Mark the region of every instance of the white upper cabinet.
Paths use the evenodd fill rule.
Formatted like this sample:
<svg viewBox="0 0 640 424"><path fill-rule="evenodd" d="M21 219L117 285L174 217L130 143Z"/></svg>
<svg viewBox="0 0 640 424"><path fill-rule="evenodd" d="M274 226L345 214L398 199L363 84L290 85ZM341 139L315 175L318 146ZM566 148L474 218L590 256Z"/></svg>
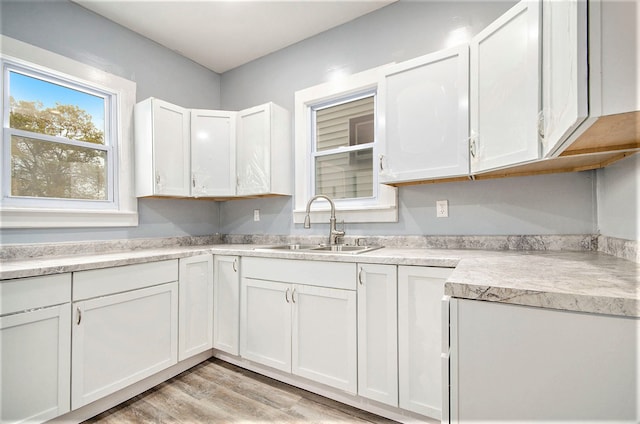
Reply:
<svg viewBox="0 0 640 424"><path fill-rule="evenodd" d="M288 111L272 103L268 103L238 112L237 155L236 159L237 173L237 196L274 194L290 195L292 190L292 149L290 131L290 115Z"/></svg>
<svg viewBox="0 0 640 424"><path fill-rule="evenodd" d="M380 92L380 112L385 118L379 133L381 148L379 179L383 183L405 182L446 177L463 176L469 174L469 155L468 148L469 126L468 104L469 88L469 48L465 45L427 55L392 66L386 74Z"/></svg>
<svg viewBox="0 0 640 424"><path fill-rule="evenodd" d="M587 6L586 2L577 0L565 1L544 0L543 4L542 57L542 91L544 136L542 141L543 155L545 156L557 149L585 119L588 114Z"/></svg>
<svg viewBox="0 0 640 424"><path fill-rule="evenodd" d="M191 195L195 197L206 196L235 196L236 184L235 138L236 132L236 112L209 110L191 110Z"/></svg>
<svg viewBox="0 0 640 424"><path fill-rule="evenodd" d="M136 193L138 197L159 195L166 196L190 196L190 139L189 135L190 115L188 110L161 100L153 98L149 98L135 105L135 121Z"/></svg>
<svg viewBox="0 0 640 424"><path fill-rule="evenodd" d="M472 39L470 45L470 112L471 136L470 141L471 173L480 172L538 159L540 151L538 136L538 113L540 105L540 51L539 47L540 5L539 1L524 1L517 4Z"/></svg>
<svg viewBox="0 0 640 424"><path fill-rule="evenodd" d="M195 109L189 110L155 98L150 98L136 104L135 111L136 192L137 197L156 196L187 197L223 197L269 195L290 195L292 182L292 152L290 118L288 111L272 103L250 108L239 112Z"/></svg>

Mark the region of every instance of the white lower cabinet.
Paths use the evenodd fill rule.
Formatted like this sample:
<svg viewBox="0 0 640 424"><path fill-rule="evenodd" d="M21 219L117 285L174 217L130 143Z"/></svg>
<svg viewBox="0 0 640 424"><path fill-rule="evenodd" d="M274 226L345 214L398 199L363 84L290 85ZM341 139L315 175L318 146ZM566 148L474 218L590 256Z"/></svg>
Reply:
<svg viewBox="0 0 640 424"><path fill-rule="evenodd" d="M438 419L442 418L442 372L441 368L442 332L441 325L442 321L441 302L444 292L444 283L452 272L452 268L443 268L412 266L398 266L398 360L399 382L399 407L420 414Z"/></svg>
<svg viewBox="0 0 640 424"><path fill-rule="evenodd" d="M183 360L211 348L213 336L213 256L208 254L179 259L179 342L178 359Z"/></svg>
<svg viewBox="0 0 640 424"><path fill-rule="evenodd" d="M213 347L217 349L233 355L239 355L239 331L240 309L240 276L239 272L240 262L240 258L236 256L214 255L214 292L213 297L214 301L213 318Z"/></svg>
<svg viewBox="0 0 640 424"><path fill-rule="evenodd" d="M640 322L638 318L592 314L462 299L450 299L451 361L451 422L506 422L640 423L640 400L638 384L640 373L640 351L638 341Z"/></svg>
<svg viewBox="0 0 640 424"><path fill-rule="evenodd" d="M397 285L397 266L391 265L358 264L358 284L357 295L358 317L358 395L381 402L394 407L398 407L398 354Z"/></svg>
<svg viewBox="0 0 640 424"><path fill-rule="evenodd" d="M76 409L137 382L177 363L178 355L178 260L167 261L80 272L74 273L74 293L72 335L72 409ZM129 291L112 294L108 290L126 286ZM85 300L78 298L80 292L89 298Z"/></svg>
<svg viewBox="0 0 640 424"><path fill-rule="evenodd" d="M290 302L291 284L266 281L243 277L241 283L240 355L247 359L287 372L291 372L291 327L292 315Z"/></svg>
<svg viewBox="0 0 640 424"><path fill-rule="evenodd" d="M272 260L261 258L243 258L243 272L241 287L240 354L243 358L287 372L355 394L357 390L357 345L355 275L355 264L304 261ZM326 277L327 284L340 285L340 280L346 281L350 289L322 287L314 284ZM314 283L312 284L295 284L290 281L297 281ZM253 276L261 276L269 279L258 279Z"/></svg>
<svg viewBox="0 0 640 424"><path fill-rule="evenodd" d="M357 390L356 291L319 287L296 285L292 288L291 299L293 316L292 325L292 373L355 394Z"/></svg>
<svg viewBox="0 0 640 424"><path fill-rule="evenodd" d="M56 275L0 281L0 364L0 423L34 423L46 421L70 411L70 403L71 321L71 273Z"/></svg>

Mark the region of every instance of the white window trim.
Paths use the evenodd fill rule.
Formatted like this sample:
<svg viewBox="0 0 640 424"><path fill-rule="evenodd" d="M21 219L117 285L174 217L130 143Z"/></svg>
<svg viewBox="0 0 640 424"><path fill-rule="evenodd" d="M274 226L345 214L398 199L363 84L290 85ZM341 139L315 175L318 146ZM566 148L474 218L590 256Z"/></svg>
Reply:
<svg viewBox="0 0 640 424"><path fill-rule="evenodd" d="M0 205L0 228L52 228L75 227L107 227L138 226L137 200L134 194L133 135L133 109L136 97L136 83L38 47L5 36L0 34L1 57L18 64L40 67L68 77L96 85L116 94L117 130L113 135L117 145L116 151L117 161L114 169L117 174L114 203L119 207L94 210L66 208L48 208L12 207L4 204ZM0 105L0 116L4 116L3 105Z"/></svg>
<svg viewBox="0 0 640 424"><path fill-rule="evenodd" d="M312 194L311 181L312 159L312 126L310 109L314 105L368 90L374 89L379 86L384 77L386 68L390 65L385 65L345 77L338 80L325 83L295 92L295 172L294 223L303 223L306 212L306 205ZM354 223L387 222L398 222L398 203L397 188L382 184L378 184L378 198L375 204L360 205L336 202L337 220ZM312 204L310 217L312 223L328 223L330 214L328 202L324 201L317 201ZM383 118L376 109L376 119L379 124L376 129L377 135L383 126ZM378 157L378 147L374 147L374 158ZM378 169L374 165L374 173ZM376 174L373 181L377 181Z"/></svg>

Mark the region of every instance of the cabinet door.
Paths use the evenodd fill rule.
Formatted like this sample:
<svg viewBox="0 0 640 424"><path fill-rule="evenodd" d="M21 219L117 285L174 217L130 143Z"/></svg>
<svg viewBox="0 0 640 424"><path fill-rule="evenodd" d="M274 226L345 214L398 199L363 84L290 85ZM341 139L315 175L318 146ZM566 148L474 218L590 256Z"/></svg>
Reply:
<svg viewBox="0 0 640 424"><path fill-rule="evenodd" d="M441 300L444 295L444 284L453 269L410 266L398 266L398 332L399 372L399 407L437 419L441 419L442 399L442 372L441 368L442 328Z"/></svg>
<svg viewBox="0 0 640 424"><path fill-rule="evenodd" d="M533 160L539 159L538 122L538 113L540 106L539 37L540 6L538 1L521 1L472 39L471 43L470 106L471 140L470 138L471 172L479 172Z"/></svg>
<svg viewBox="0 0 640 424"><path fill-rule="evenodd" d="M381 113L386 117L381 139L381 162L380 181L384 183L422 180L435 178L468 175L469 171L468 129L469 63L467 45L424 56L393 66L385 76L382 88Z"/></svg>
<svg viewBox="0 0 640 424"><path fill-rule="evenodd" d="M212 348L213 328L213 256L209 254L179 259L179 360L183 360L196 354Z"/></svg>
<svg viewBox="0 0 640 424"><path fill-rule="evenodd" d="M189 147L190 143L189 132L189 124L190 116L188 110L157 99L153 99L153 152L155 187L155 195L190 196L190 158Z"/></svg>
<svg viewBox="0 0 640 424"><path fill-rule="evenodd" d="M71 326L70 303L61 305L0 317L0 423L43 422L70 411L70 400Z"/></svg>
<svg viewBox="0 0 640 424"><path fill-rule="evenodd" d="M297 285L291 295L293 311L292 348L293 353L291 373L355 394L357 390L357 345L356 322L356 291Z"/></svg>
<svg viewBox="0 0 640 424"><path fill-rule="evenodd" d="M497 422L638 423L640 418L638 406L640 402L638 383L640 356L638 341L640 322L639 318L600 315L462 299L451 299L451 422Z"/></svg>
<svg viewBox="0 0 640 424"><path fill-rule="evenodd" d="M588 114L587 10L587 2L578 0L564 1L545 0L543 4L542 61L542 94L544 126L543 155L553 153L573 132L586 118Z"/></svg>
<svg viewBox="0 0 640 424"><path fill-rule="evenodd" d="M236 117L236 112L208 110L191 110L191 196L234 196L236 189L236 153L235 149Z"/></svg>
<svg viewBox="0 0 640 424"><path fill-rule="evenodd" d="M161 285L74 303L73 310L75 315L72 330L72 409L76 409L102 397L112 393L177 363L178 349L178 282Z"/></svg>
<svg viewBox="0 0 640 424"><path fill-rule="evenodd" d="M240 288L239 265L240 258L237 256L226 256L214 255L214 314L213 321L214 325L213 338L213 347L234 355L239 355L239 333L240 311Z"/></svg>
<svg viewBox="0 0 640 424"><path fill-rule="evenodd" d="M241 286L240 355L244 358L287 372L291 372L291 298L292 286L289 284L245 278L241 278Z"/></svg>
<svg viewBox="0 0 640 424"><path fill-rule="evenodd" d="M358 395L394 406L398 407L398 393L397 296L397 267L392 265L379 265L363 264L359 266L357 300L358 320Z"/></svg>
<svg viewBox="0 0 640 424"><path fill-rule="evenodd" d="M265 194L270 192L271 164L270 158L271 154L270 147L271 140L270 129L271 111L270 104L267 104L244 110L238 113L237 163L237 195ZM281 166L289 166L288 163Z"/></svg>

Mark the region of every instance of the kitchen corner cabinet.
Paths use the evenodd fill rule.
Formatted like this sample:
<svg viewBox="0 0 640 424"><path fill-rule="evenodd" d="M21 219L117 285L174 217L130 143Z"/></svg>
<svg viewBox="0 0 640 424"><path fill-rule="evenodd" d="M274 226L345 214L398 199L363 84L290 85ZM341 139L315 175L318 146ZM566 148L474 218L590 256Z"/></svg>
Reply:
<svg viewBox="0 0 640 424"><path fill-rule="evenodd" d="M358 308L358 395L396 407L398 406L398 349L397 338L398 334L397 303L397 266L391 265L358 264L358 273L357 304Z"/></svg>
<svg viewBox="0 0 640 424"><path fill-rule="evenodd" d="M236 112L209 110L194 110L190 110L191 116L191 196L196 197L225 196L235 196L236 189Z"/></svg>
<svg viewBox="0 0 640 424"><path fill-rule="evenodd" d="M178 260L156 262L78 272L74 273L71 376L72 398L72 409L76 409L137 382L177 363L178 357Z"/></svg>
<svg viewBox="0 0 640 424"><path fill-rule="evenodd" d="M469 152L468 148L469 126L469 50L467 44L400 63L389 68L384 78L381 89L380 113L385 117L384 127L381 133L380 182L385 183L406 182L448 177L467 176L469 172Z"/></svg>
<svg viewBox="0 0 640 424"><path fill-rule="evenodd" d="M134 109L135 133L135 159L136 193L136 197L153 196L166 196L189 197L191 181L190 174L190 114L189 110L155 98L149 98L136 104Z"/></svg>
<svg viewBox="0 0 640 424"><path fill-rule="evenodd" d="M637 337L640 333L640 318L592 314L473 300L452 298L450 302L450 316L451 422L597 422L636 423L640 421L639 409L640 403L638 383L640 356Z"/></svg>
<svg viewBox="0 0 640 424"><path fill-rule="evenodd" d="M285 109L272 103L262 105L240 111L237 116L237 156L236 160L237 174L237 196L266 195L271 194L290 195L292 191L292 154L290 113Z"/></svg>
<svg viewBox="0 0 640 424"><path fill-rule="evenodd" d="M239 355L240 297L240 257L236 256L214 255L214 289L213 298L214 302L213 317L213 347L217 349L233 355Z"/></svg>
<svg viewBox="0 0 640 424"><path fill-rule="evenodd" d="M443 334L442 327L441 301L444 295L444 283L453 270L449 268L420 267L415 266L398 266L398 356L399 380L399 407L411 411L437 419L442 419L442 405L443 399L441 358Z"/></svg>
<svg viewBox="0 0 640 424"><path fill-rule="evenodd" d="M270 259L262 258L243 258L241 286L240 354L243 358L309 379L353 394L357 393L357 350L356 317L355 264Z"/></svg>
<svg viewBox="0 0 640 424"><path fill-rule="evenodd" d="M0 423L43 422L68 412L70 407L71 317L71 274L55 275L4 281L0 282L0 290L3 294L0 298Z"/></svg>
<svg viewBox="0 0 640 424"><path fill-rule="evenodd" d="M183 360L212 348L213 330L213 255L206 254L179 259L179 340L178 359Z"/></svg>
<svg viewBox="0 0 640 424"><path fill-rule="evenodd" d="M472 39L470 43L470 137L471 174L539 159L540 145L538 137L538 114L540 107L540 44L539 40L541 7L540 1L520 1Z"/></svg>

